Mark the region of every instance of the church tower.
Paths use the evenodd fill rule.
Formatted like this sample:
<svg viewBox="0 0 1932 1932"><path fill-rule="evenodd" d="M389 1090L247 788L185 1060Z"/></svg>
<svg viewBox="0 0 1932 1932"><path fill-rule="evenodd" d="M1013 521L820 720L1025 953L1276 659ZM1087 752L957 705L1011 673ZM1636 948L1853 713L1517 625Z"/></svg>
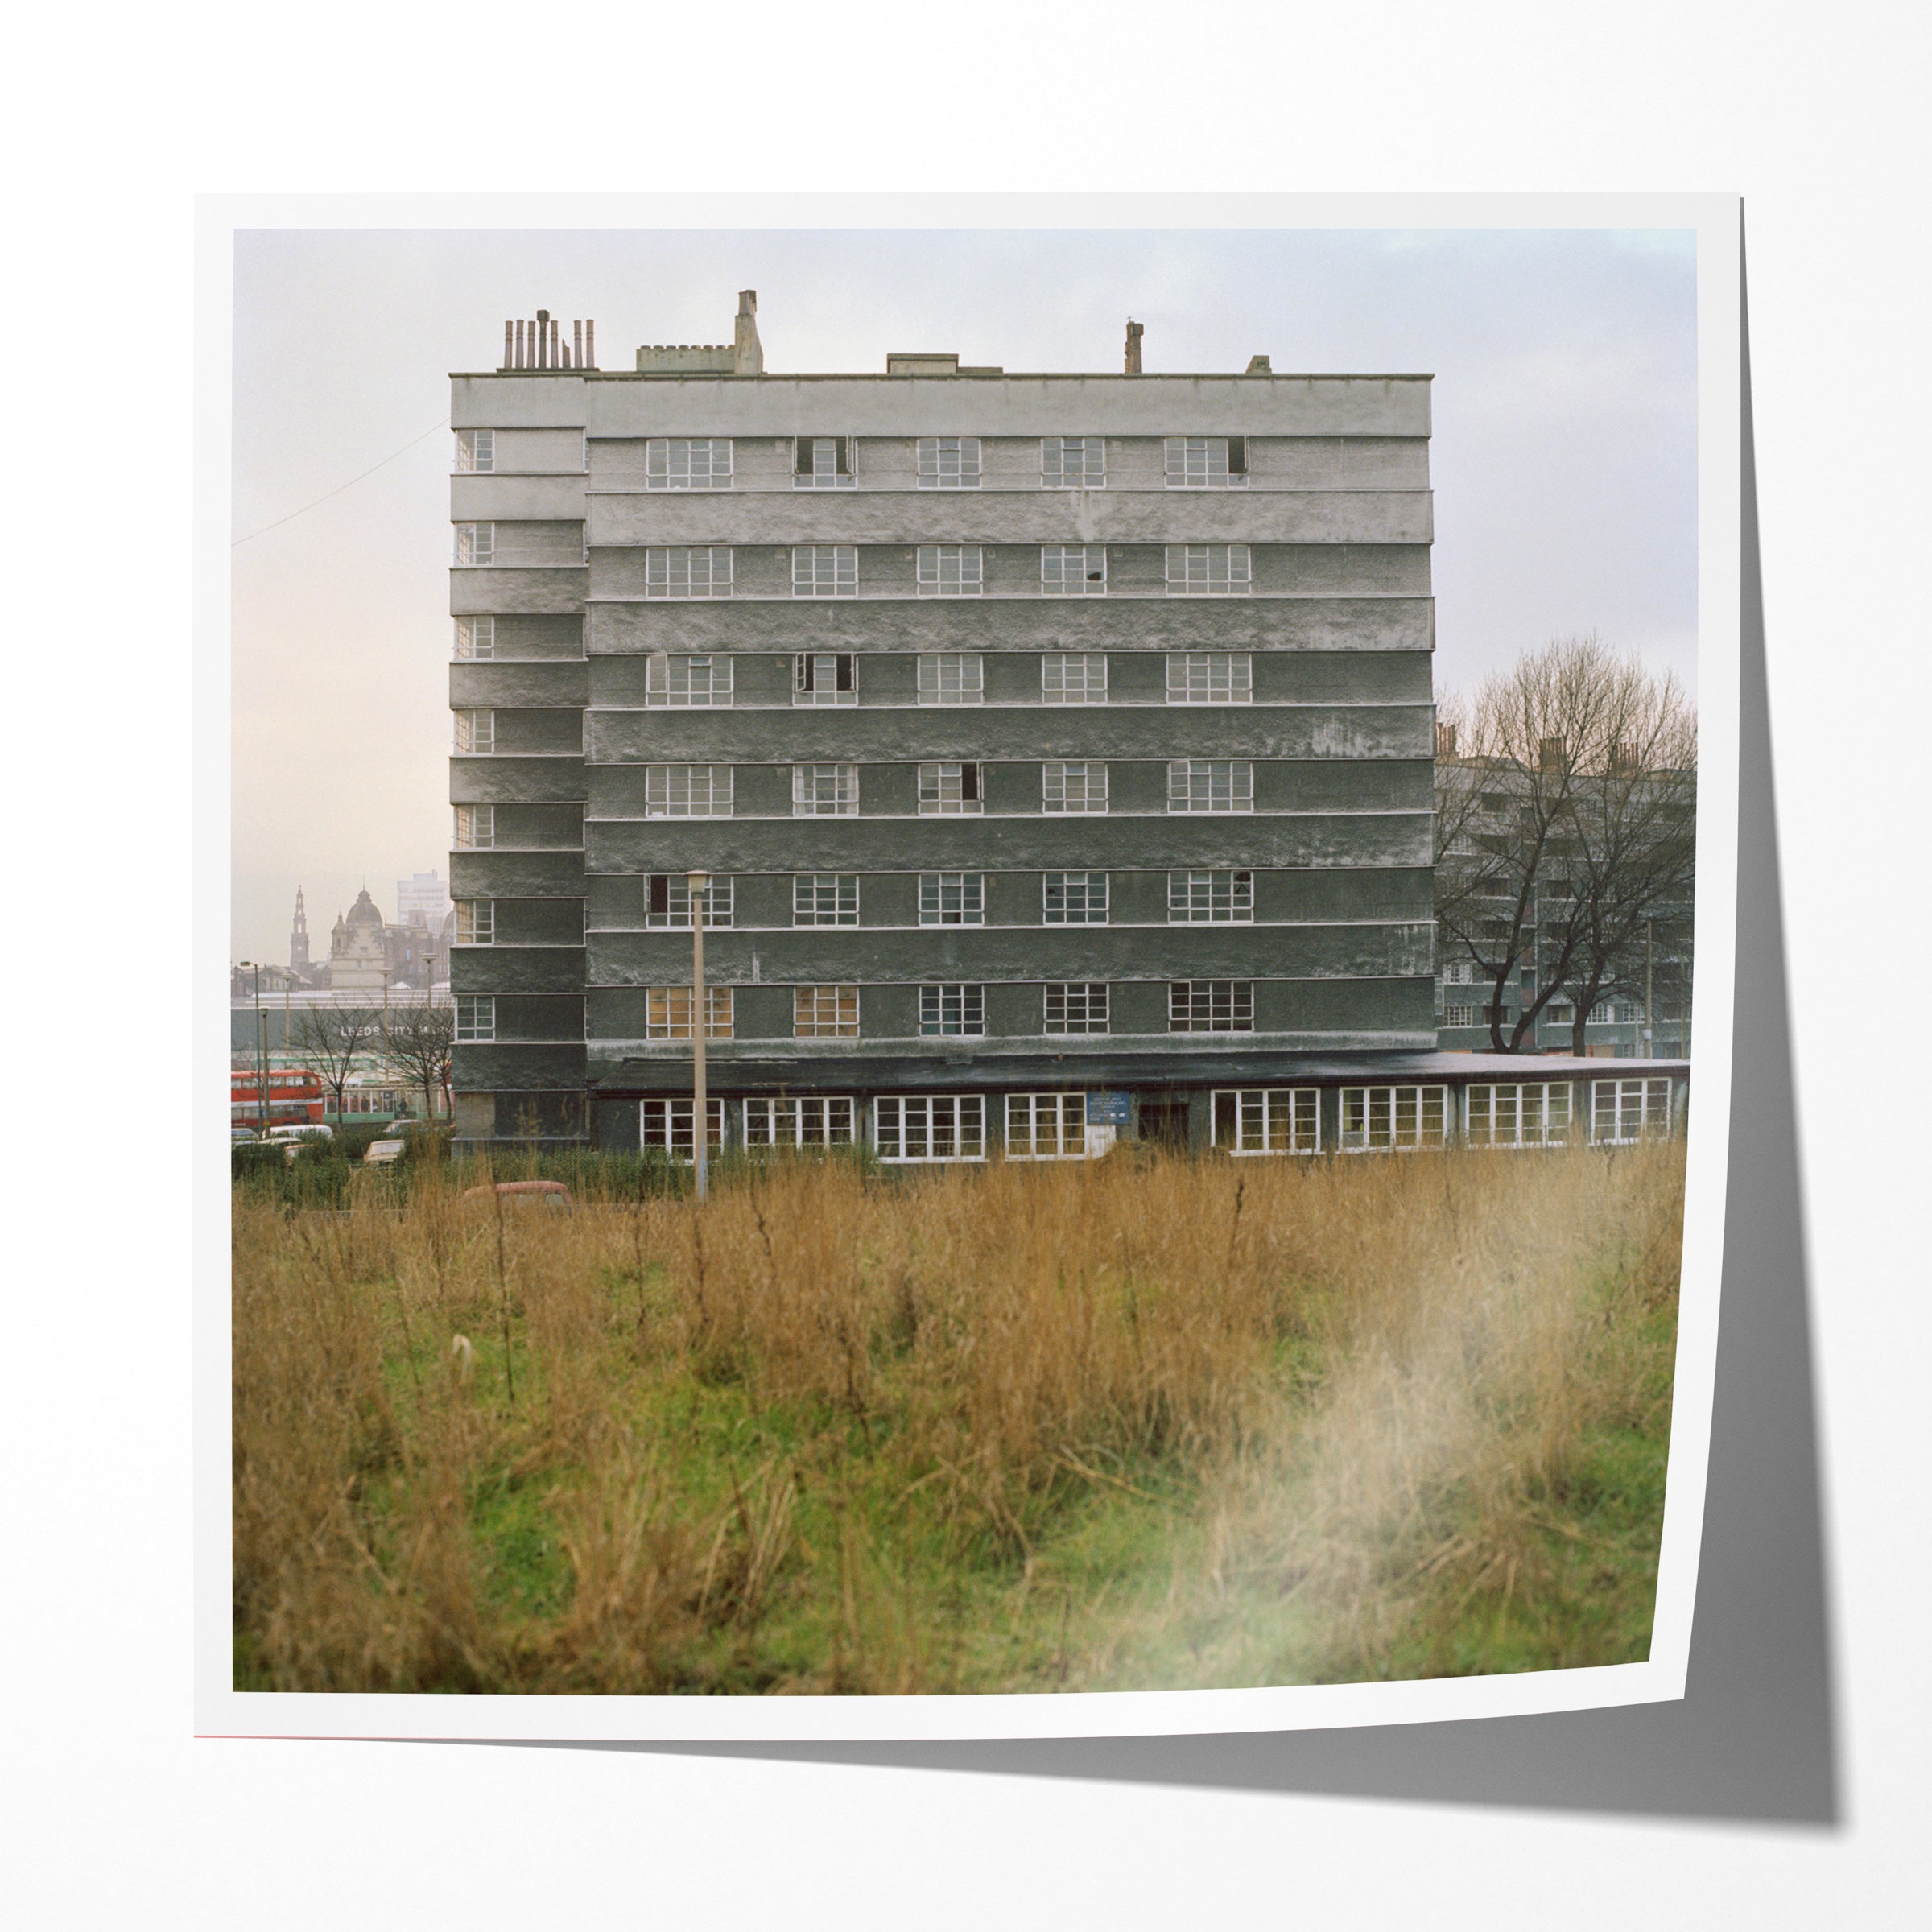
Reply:
<svg viewBox="0 0 1932 1932"><path fill-rule="evenodd" d="M289 965L292 973L305 972L310 966L309 943L303 890L299 886L290 939Z"/></svg>

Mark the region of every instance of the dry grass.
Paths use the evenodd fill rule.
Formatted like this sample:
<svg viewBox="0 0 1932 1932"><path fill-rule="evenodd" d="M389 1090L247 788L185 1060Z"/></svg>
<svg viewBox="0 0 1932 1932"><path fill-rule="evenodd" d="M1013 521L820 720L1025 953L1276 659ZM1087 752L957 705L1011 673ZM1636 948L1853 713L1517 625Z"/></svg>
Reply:
<svg viewBox="0 0 1932 1932"><path fill-rule="evenodd" d="M1509 1668L1643 1654L1661 1507L1682 1188L1680 1147L1627 1152L1199 1163L1175 1160L942 1170L881 1182L842 1164L785 1163L719 1188L702 1212L687 1200L592 1201L570 1214L463 1201L437 1169L422 1172L408 1208L322 1217L237 1204L234 1236L234 1576L238 1683L299 1689L773 1691L1130 1687Z"/></svg>

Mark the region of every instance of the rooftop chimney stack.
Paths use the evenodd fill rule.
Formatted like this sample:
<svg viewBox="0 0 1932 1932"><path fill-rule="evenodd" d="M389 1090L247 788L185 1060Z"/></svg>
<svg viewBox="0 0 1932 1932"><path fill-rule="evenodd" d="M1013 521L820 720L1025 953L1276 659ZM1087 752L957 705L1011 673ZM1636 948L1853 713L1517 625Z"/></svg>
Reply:
<svg viewBox="0 0 1932 1932"><path fill-rule="evenodd" d="M1130 320L1127 322L1125 358L1125 374L1137 377L1142 374L1141 338L1144 333L1144 325Z"/></svg>
<svg viewBox="0 0 1932 1932"><path fill-rule="evenodd" d="M584 369L597 367L593 320L574 320L570 340L564 338L561 320L541 309L534 319L509 318L505 324L503 371Z"/></svg>
<svg viewBox="0 0 1932 1932"><path fill-rule="evenodd" d="M757 297L755 289L739 292L739 303L735 327L733 374L738 375L758 375L763 373L762 353L756 323Z"/></svg>

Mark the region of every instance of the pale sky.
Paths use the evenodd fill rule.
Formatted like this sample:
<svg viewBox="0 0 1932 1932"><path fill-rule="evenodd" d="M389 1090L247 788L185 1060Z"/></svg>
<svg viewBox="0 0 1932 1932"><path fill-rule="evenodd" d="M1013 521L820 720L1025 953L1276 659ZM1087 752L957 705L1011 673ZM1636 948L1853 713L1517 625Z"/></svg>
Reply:
<svg viewBox="0 0 1932 1932"><path fill-rule="evenodd" d="M945 350L1013 370L1117 371L1127 316L1142 321L1148 371L1238 370L1263 352L1278 373L1433 373L1439 691L1467 687L1549 638L1589 630L1696 687L1695 250L1690 231L280 231L239 235L235 263L234 512L233 627L233 956L283 961L296 886L305 886L313 955L362 883L392 918L397 879L448 865L448 373L496 366L506 316L594 317L602 367L630 368L639 342L729 342L738 289L756 287L767 370L883 372L887 350Z"/></svg>

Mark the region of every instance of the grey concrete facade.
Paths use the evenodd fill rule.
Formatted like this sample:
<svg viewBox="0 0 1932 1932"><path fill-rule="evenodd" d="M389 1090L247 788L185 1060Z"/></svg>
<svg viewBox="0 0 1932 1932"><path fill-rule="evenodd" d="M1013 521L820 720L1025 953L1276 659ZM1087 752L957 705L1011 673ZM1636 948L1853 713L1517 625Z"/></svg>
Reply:
<svg viewBox="0 0 1932 1932"><path fill-rule="evenodd" d="M1203 1133L1217 1085L1369 1079L1382 1059L1434 1047L1430 381L1426 376L916 374L794 376L665 368L666 351L641 351L639 371L518 369L452 377L455 553L451 704L472 746L452 757L452 890L463 923L451 984L465 1008L456 1062L458 1133L638 1142L642 1100L689 1092L692 1047L666 996L691 984L691 931L663 901L694 869L730 882L729 921L706 931L706 981L729 1000L729 1030L707 1050L728 1142L744 1130L745 1096L774 1092L849 1096L863 1136L876 1096L987 1090L987 1145L998 1142L1001 1087L1125 1096L1131 1133L1145 1092L1173 1133L1176 1108ZM799 988L856 989L857 1034L797 1038ZM978 880L978 923L922 923L922 881L942 873ZM848 923L796 923L800 874L856 882ZM934 1036L922 989L976 988L983 1032ZM1059 1031L1049 988L1105 988L1105 1030ZM1216 993L1239 1032L1175 1030L1175 985ZM1176 876L1215 874L1230 916L1191 923L1176 914ZM1104 701L1051 702L1067 656L1104 665ZM1105 894L1104 915L1070 923L1048 903L1064 873ZM977 478L937 481L925 438L972 445ZM955 766L976 773L978 797L936 812L920 796ZM848 659L829 703L799 690L801 659ZM1067 764L1105 786L1104 810L1059 810ZM694 658L728 699L667 703ZM816 768L838 808L799 815L798 768ZM973 686L965 703L929 700L939 659ZM716 807L708 816L668 815L695 771ZM1042 556L1078 551L1075 594L1058 594ZM817 551L830 594L799 595L799 553ZM693 439L719 473L688 488ZM1088 439L1071 488L1059 439ZM837 446L816 477L799 440Z"/></svg>

